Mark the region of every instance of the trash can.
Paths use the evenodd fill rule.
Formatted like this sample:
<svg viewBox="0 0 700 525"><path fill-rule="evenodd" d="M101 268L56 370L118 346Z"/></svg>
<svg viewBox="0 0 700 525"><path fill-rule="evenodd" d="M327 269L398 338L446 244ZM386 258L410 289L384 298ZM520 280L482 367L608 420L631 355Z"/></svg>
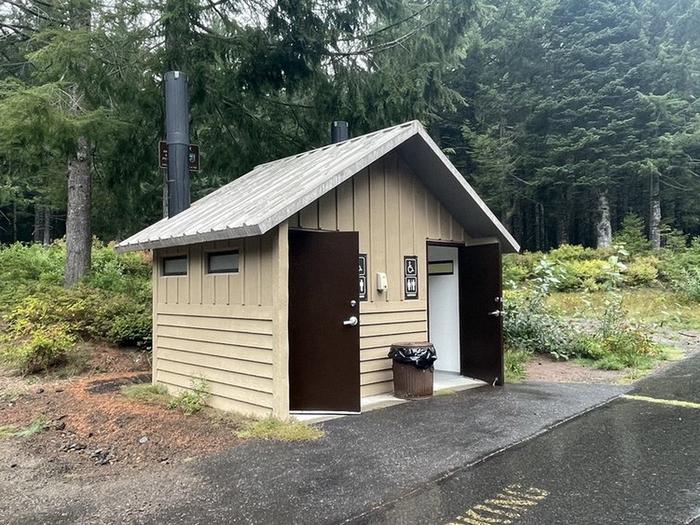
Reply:
<svg viewBox="0 0 700 525"><path fill-rule="evenodd" d="M397 397L407 399L433 396L433 364L437 358L434 346L429 342L418 342L416 343L399 343L391 345L390 351L388 355L393 361L393 373L394 395Z"/></svg>

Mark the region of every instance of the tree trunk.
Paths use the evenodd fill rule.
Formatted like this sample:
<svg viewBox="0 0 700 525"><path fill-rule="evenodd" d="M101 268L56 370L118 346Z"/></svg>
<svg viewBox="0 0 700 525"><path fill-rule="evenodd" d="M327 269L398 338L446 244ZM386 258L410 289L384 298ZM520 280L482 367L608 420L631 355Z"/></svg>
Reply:
<svg viewBox="0 0 700 525"><path fill-rule="evenodd" d="M75 157L69 161L68 172L68 200L66 226L66 235L67 257L64 283L67 288L75 284L87 274L90 268L91 260L91 194L92 184L90 158L90 146L87 137L78 137L77 148Z"/></svg>
<svg viewBox="0 0 700 525"><path fill-rule="evenodd" d="M611 246L612 236L612 232L610 214L610 209L607 189L598 194L598 219L596 227L597 248L605 248Z"/></svg>
<svg viewBox="0 0 700 525"><path fill-rule="evenodd" d="M45 247L49 245L51 241L51 211L50 207L46 206L43 209L43 224L42 231L43 235L42 242Z"/></svg>
<svg viewBox="0 0 700 525"><path fill-rule="evenodd" d="M42 241L43 232L42 232L44 216L44 207L36 204L34 206L34 216L33 239L33 243L38 243Z"/></svg>
<svg viewBox="0 0 700 525"><path fill-rule="evenodd" d="M563 193L563 201L560 205L559 214L557 222L557 235L558 245L567 244L569 243L569 205L570 201L569 190L568 187Z"/></svg>
<svg viewBox="0 0 700 525"><path fill-rule="evenodd" d="M568 226L568 222L567 220L566 213L563 213L559 218L557 223L558 229L558 245L569 244Z"/></svg>
<svg viewBox="0 0 700 525"><path fill-rule="evenodd" d="M12 208L12 224L13 238L13 242L17 242L18 240L18 232L17 209L17 203L13 201Z"/></svg>
<svg viewBox="0 0 700 525"><path fill-rule="evenodd" d="M661 216L660 193L660 186L659 173L656 169L652 169L650 173L650 203L649 226L649 235L651 246L653 250L659 250L661 247Z"/></svg>
<svg viewBox="0 0 700 525"><path fill-rule="evenodd" d="M91 247L92 243L91 220L92 188L91 157L91 147L89 139L85 136L78 136L75 153L68 163L68 180L66 230L66 245L67 255L64 282L66 288L73 286L89 273L91 262ZM71 29L78 31L90 31L91 10L88 2L77 2L72 5L71 18ZM71 104L71 113L77 117L86 111L83 92L77 80L70 86ZM85 72L84 63L78 67L84 75Z"/></svg>

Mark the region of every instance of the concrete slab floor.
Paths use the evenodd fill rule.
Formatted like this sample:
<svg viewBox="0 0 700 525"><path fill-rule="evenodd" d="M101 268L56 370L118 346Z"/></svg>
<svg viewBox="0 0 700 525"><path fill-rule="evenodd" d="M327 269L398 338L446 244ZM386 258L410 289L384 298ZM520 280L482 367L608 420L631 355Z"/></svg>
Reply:
<svg viewBox="0 0 700 525"><path fill-rule="evenodd" d="M485 382L458 374L460 373L435 370L434 375L434 395L442 395L487 385ZM377 394L379 395L369 396L361 399L361 412L363 413L404 403L411 401L399 398L390 393ZM306 423L318 423L348 416L358 415L360 414L347 414L308 412L299 411L290 413L294 419Z"/></svg>

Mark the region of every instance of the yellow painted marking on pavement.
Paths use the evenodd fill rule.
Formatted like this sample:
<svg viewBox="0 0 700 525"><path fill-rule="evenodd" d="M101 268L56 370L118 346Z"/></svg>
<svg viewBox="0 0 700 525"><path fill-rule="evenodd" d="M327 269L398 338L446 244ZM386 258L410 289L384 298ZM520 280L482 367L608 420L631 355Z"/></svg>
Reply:
<svg viewBox="0 0 700 525"><path fill-rule="evenodd" d="M497 518L489 517L485 515L477 513L474 509L468 509L463 516L476 520L480 523L495 524L511 524L512 520L504 518Z"/></svg>
<svg viewBox="0 0 700 525"><path fill-rule="evenodd" d="M550 492L533 487L523 487L517 483L506 487L493 497L468 509L454 520L446 525L509 525L548 496Z"/></svg>
<svg viewBox="0 0 700 525"><path fill-rule="evenodd" d="M473 507L474 510L488 512L494 514L501 515L506 517L515 519L520 517L520 514L496 508L491 507L486 505L478 504Z"/></svg>
<svg viewBox="0 0 700 525"><path fill-rule="evenodd" d="M627 399L659 404L678 407L696 409L700 409L700 403L678 400L660 399L646 396L632 395L625 394L620 397Z"/></svg>

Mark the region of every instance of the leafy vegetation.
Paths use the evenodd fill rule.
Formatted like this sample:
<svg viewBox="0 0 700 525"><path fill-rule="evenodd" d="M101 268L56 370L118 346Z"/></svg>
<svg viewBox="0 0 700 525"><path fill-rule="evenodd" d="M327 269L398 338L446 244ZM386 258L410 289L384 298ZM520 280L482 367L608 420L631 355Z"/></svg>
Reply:
<svg viewBox="0 0 700 525"><path fill-rule="evenodd" d="M20 428L13 426L0 426L0 439L7 437L13 437L28 438L41 432L47 429L48 423L46 417L42 415L37 418L24 428Z"/></svg>
<svg viewBox="0 0 700 525"><path fill-rule="evenodd" d="M273 417L267 417L263 419L255 420L244 423L243 427L236 435L242 439L255 439L285 441L309 441L319 439L325 435L325 432L320 428L297 421L291 420L284 421Z"/></svg>
<svg viewBox="0 0 700 525"><path fill-rule="evenodd" d="M622 297L614 296L607 304L599 326L591 336L583 336L578 340L577 357L591 360L596 367L611 370L620 370L626 368L650 368L654 361L665 357L659 346L653 342L644 329L628 320L622 304Z"/></svg>
<svg viewBox="0 0 700 525"><path fill-rule="evenodd" d="M192 381L192 389L184 390L176 396L172 397L168 404L168 408L181 410L184 414L189 416L198 412L205 406L206 399L209 395L209 385L205 380L201 379Z"/></svg>
<svg viewBox="0 0 700 525"><path fill-rule="evenodd" d="M422 120L436 140L528 250L543 250L567 242L596 245L598 224L604 221L631 252L662 228L700 235L696 158L700 158L697 20L700 12L698 0L653 0L638 2L556 0L545 2L531 0L480 2L460 0L272 1L264 2L181 0L173 1L127 0L114 4L73 0L56 3L16 0L0 12L0 168L1 242L62 237L67 199L65 173L84 139L89 146L88 167L93 182L92 231L105 240L124 236L161 217L161 178L157 166L157 142L162 134L162 71L183 70L190 78L192 137L202 148L203 171L191 180L195 199L261 163L327 143L329 121L345 117L355 135L415 118ZM624 236L630 210L644 217L659 205L664 223L651 216L642 239Z"/></svg>
<svg viewBox="0 0 700 525"><path fill-rule="evenodd" d="M150 404L154 404L166 406L169 410L179 410L187 416L192 415L202 410L205 406L206 400L209 395L209 385L205 380L201 379L192 381L192 388L181 391L176 397L169 394L165 386L157 384L135 384L122 386L120 390L122 394L133 401Z"/></svg>
<svg viewBox="0 0 700 525"><path fill-rule="evenodd" d="M526 371L525 366L531 356L530 352L523 350L518 350L508 349L505 353L505 373L507 382L517 382L525 378Z"/></svg>
<svg viewBox="0 0 700 525"><path fill-rule="evenodd" d="M650 368L655 361L668 358L668 353L650 339L651 323L679 327L696 327L700 325L700 305L693 303L692 284L686 284L681 295L667 289L681 286L678 277L691 274L695 260L698 248L696 239L689 247L679 244L664 249L656 255L648 255L649 249L643 242L636 245L637 255L632 255L621 247L604 250L596 250L575 246L563 245L547 254L533 253L511 256L506 265L506 274L511 277L510 288L506 293L504 331L511 374L517 379L519 352L530 354L536 352L547 353L558 359L577 358L595 367L613 370ZM629 221L627 240L635 238L629 230L638 227L638 221ZM581 286L571 286L571 282L579 282Z"/></svg>
<svg viewBox="0 0 700 525"><path fill-rule="evenodd" d="M504 284L512 289L539 282L545 274L547 278L547 291L582 291L591 292L648 286L671 287L692 301L698 301L700 280L700 238L695 238L688 245L675 243L652 254L643 244L637 243L634 251L629 251L627 246L622 244L607 249L594 249L565 244L547 253L535 252L504 256ZM629 230L626 239L634 237Z"/></svg>
<svg viewBox="0 0 700 525"><path fill-rule="evenodd" d="M0 322L4 327L0 342L0 363L23 374L37 373L69 364L75 365L80 359L80 341L94 339L104 340L120 345L136 346L149 350L151 341L151 314L150 263L137 255L117 255L112 246L96 243L93 247L93 267L89 278L74 288L64 290L62 277L65 248L63 243L57 242L48 247L16 244L0 249Z"/></svg>
<svg viewBox="0 0 700 525"><path fill-rule="evenodd" d="M163 385L147 383L149 384L135 384L122 386L120 390L123 395L132 400L143 403L162 405L168 405L172 400L166 389Z"/></svg>

